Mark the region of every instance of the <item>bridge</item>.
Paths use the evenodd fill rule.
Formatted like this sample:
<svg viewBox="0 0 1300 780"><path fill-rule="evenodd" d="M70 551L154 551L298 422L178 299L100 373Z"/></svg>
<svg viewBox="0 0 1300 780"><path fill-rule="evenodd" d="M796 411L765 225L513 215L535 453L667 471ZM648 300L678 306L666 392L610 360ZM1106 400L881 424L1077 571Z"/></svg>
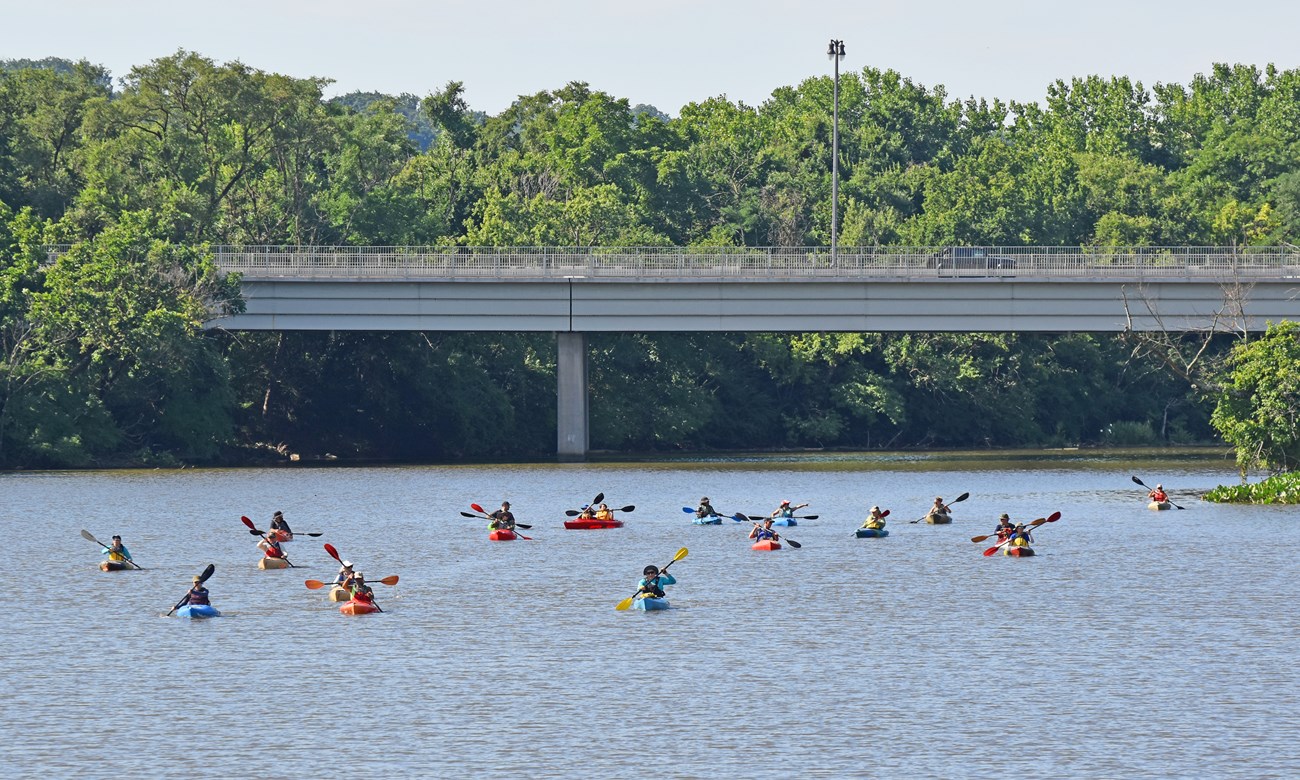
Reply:
<svg viewBox="0 0 1300 780"><path fill-rule="evenodd" d="M814 332L987 332L1258 331L1269 322L1300 318L1300 250L1272 247L1149 247L1133 248L1041 247L841 248L833 255L825 248L694 248L218 247L211 249L221 270L241 273L246 311L208 323L229 330L367 330L555 332L558 346L558 456L580 461L588 452L586 334L597 332Z"/></svg>

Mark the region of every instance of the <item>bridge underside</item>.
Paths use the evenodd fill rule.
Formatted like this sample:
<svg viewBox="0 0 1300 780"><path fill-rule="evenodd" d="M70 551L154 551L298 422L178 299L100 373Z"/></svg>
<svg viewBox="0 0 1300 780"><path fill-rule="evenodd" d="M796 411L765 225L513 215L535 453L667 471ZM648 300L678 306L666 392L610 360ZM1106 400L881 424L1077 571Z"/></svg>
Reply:
<svg viewBox="0 0 1300 780"><path fill-rule="evenodd" d="M1300 318L1300 279L1255 280L1247 284L1203 279L1116 279L948 278L871 280L826 278L806 279L718 280L657 278L637 281L576 278L523 280L390 278L304 279L244 277L242 285L247 311L208 324L231 330L291 330L556 332L558 336L557 454L561 460L583 460L588 452L587 358L585 334L596 332L1074 332L1263 330L1269 322Z"/></svg>

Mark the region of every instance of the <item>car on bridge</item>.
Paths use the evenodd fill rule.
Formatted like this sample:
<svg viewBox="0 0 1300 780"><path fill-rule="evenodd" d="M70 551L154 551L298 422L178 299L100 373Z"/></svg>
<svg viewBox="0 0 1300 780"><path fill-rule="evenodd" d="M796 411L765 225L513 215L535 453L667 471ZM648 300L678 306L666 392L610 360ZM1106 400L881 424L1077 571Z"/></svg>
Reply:
<svg viewBox="0 0 1300 780"><path fill-rule="evenodd" d="M984 247L948 247L928 259L925 267L941 271L956 271L959 276L1011 276L1018 265L1014 257L996 254L991 249ZM980 275L979 271L987 272Z"/></svg>

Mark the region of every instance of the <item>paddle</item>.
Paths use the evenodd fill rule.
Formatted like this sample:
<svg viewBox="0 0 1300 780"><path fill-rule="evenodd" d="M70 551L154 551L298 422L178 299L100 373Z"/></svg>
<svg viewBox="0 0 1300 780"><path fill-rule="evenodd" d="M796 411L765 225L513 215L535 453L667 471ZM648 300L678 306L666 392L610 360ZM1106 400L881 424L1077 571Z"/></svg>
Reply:
<svg viewBox="0 0 1300 780"><path fill-rule="evenodd" d="M998 535L995 532L994 534L982 535L970 538L973 543L979 543ZM1049 521L1045 518L1040 518L1029 523L1029 527L1036 527Z"/></svg>
<svg viewBox="0 0 1300 780"><path fill-rule="evenodd" d="M215 570L215 565L210 563L200 575L198 584L204 583L211 577ZM190 597L188 591L184 597L170 610L165 614L170 617L174 612L188 603Z"/></svg>
<svg viewBox="0 0 1300 780"><path fill-rule="evenodd" d="M670 562L659 570L661 575L665 573L672 564L686 557L688 553L688 549L684 547L679 549ZM639 589L634 595L620 602L616 606L616 610L620 611L624 611L630 608L641 591Z"/></svg>
<svg viewBox="0 0 1300 780"><path fill-rule="evenodd" d="M883 519L891 514L891 510L884 510L877 519ZM857 530L859 530L866 527L865 524ZM855 531L855 537L856 535L856 529Z"/></svg>
<svg viewBox="0 0 1300 780"><path fill-rule="evenodd" d="M959 503L965 500L970 496L969 492L967 492L962 494L955 499L944 506L945 512L954 504ZM931 514L927 512L927 515L912 521L909 521L909 524L914 524L922 521Z"/></svg>
<svg viewBox="0 0 1300 780"><path fill-rule="evenodd" d="M775 539L786 542L788 544L793 548L797 549L802 547L802 545L786 536L782 536L778 534L774 534ZM738 513L738 516L751 523L756 527L761 529L762 526L747 516ZM771 529L763 529L767 531Z"/></svg>
<svg viewBox="0 0 1300 780"><path fill-rule="evenodd" d="M1144 488L1148 489L1148 491L1152 490L1136 476L1131 476L1132 481ZM1170 499L1166 493L1166 501L1167 501L1178 510L1183 510L1183 507L1173 502L1171 498Z"/></svg>
<svg viewBox="0 0 1300 780"><path fill-rule="evenodd" d="M630 512L635 510L635 505L629 505L619 508L612 509L609 511L626 512ZM577 510L566 510L564 515L571 517L575 517L581 514L581 512Z"/></svg>
<svg viewBox="0 0 1300 780"><path fill-rule="evenodd" d="M268 534L258 530L252 520L246 516L241 516L241 521L250 528L250 533L260 536L269 542L271 541ZM282 550L280 558L285 561L289 568L298 568L283 554Z"/></svg>
<svg viewBox="0 0 1300 780"><path fill-rule="evenodd" d="M481 514L477 515L464 512L460 512L461 516L477 519L486 519L493 520L495 519L478 504L473 503L469 506ZM514 525L515 528L531 529L532 526L516 522Z"/></svg>
<svg viewBox="0 0 1300 780"><path fill-rule="evenodd" d="M342 563L342 560L335 547L332 544L326 543L323 546L327 553L338 562ZM398 577L394 575L379 581L385 584L396 584ZM377 612L383 613L384 611L374 602L372 597L371 603L375 608ZM306 581L308 588L312 588L311 582L318 582L311 580ZM325 584L323 583L316 587L321 587Z"/></svg>
<svg viewBox="0 0 1300 780"><path fill-rule="evenodd" d="M109 546L104 544L93 537L86 529L81 530L81 535L86 539L100 546L105 549L109 549ZM129 559L125 559L125 561L133 566L138 570L143 570L143 567L141 567L133 561Z"/></svg>
<svg viewBox="0 0 1300 780"><path fill-rule="evenodd" d="M1058 511L1040 521L1036 520L1030 525L1035 527L1044 523L1050 523L1055 522L1060 519L1061 513ZM1011 541L1011 536L1008 539L991 548L986 549L982 554L987 557L994 555L1000 547L1001 548Z"/></svg>
<svg viewBox="0 0 1300 780"><path fill-rule="evenodd" d="M332 586L339 583L329 582L329 583L317 580L309 579L305 581L306 588L314 590L319 589L328 585ZM399 575L392 575L376 581L377 582L388 586L392 586L397 584L399 580Z"/></svg>

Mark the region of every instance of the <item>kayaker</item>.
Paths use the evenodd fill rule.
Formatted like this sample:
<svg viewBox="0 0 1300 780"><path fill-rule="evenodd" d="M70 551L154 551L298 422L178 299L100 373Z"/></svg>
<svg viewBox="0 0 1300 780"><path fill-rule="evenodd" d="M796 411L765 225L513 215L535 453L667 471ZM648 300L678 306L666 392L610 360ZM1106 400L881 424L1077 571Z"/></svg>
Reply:
<svg viewBox="0 0 1300 780"><path fill-rule="evenodd" d="M639 589L637 597L644 598L648 597L659 598L665 598L664 586L676 584L676 578L666 572L661 574L657 566L647 565L643 570L643 577L639 582Z"/></svg>
<svg viewBox="0 0 1300 780"><path fill-rule="evenodd" d="M612 522L614 518L613 512L609 508L606 503L601 503L599 508L595 514L595 520L605 522Z"/></svg>
<svg viewBox="0 0 1300 780"><path fill-rule="evenodd" d="M280 543L274 536L274 534L270 534L263 536L256 546L264 551L265 557L272 558L283 558L284 554Z"/></svg>
<svg viewBox="0 0 1300 780"><path fill-rule="evenodd" d="M273 518L270 525L271 530L278 531L291 538L293 534L288 524L284 519L282 511L276 510L273 515Z"/></svg>
<svg viewBox="0 0 1300 780"><path fill-rule="evenodd" d="M696 519L701 519L709 517L721 516L711 505L708 496L700 498L700 504L695 513Z"/></svg>
<svg viewBox="0 0 1300 780"><path fill-rule="evenodd" d="M132 561L131 555L129 551L122 542L120 535L112 536L110 546L103 548L102 554L107 555L109 561L119 562Z"/></svg>
<svg viewBox="0 0 1300 780"><path fill-rule="evenodd" d="M186 596L185 604L193 606L198 606L209 605L209 592L204 586L201 577L197 575L193 577L193 584Z"/></svg>
<svg viewBox="0 0 1300 780"><path fill-rule="evenodd" d="M776 532L772 530L773 518L768 518L763 520L762 526L755 524L748 536L749 540L762 541L769 539L779 542L780 538Z"/></svg>
<svg viewBox="0 0 1300 780"><path fill-rule="evenodd" d="M373 595L373 591L365 582L363 574L358 572L354 577L351 589L352 599L360 602L372 603L374 599Z"/></svg>
<svg viewBox="0 0 1300 780"><path fill-rule="evenodd" d="M1160 503L1164 503L1168 501L1168 496L1161 484L1157 484L1155 488L1150 491L1148 495L1153 502Z"/></svg>
<svg viewBox="0 0 1300 780"><path fill-rule="evenodd" d="M489 530L514 530L515 524L515 516L509 511L511 504L507 501L503 501L500 509L495 511L488 516L492 519L489 525Z"/></svg>
<svg viewBox="0 0 1300 780"><path fill-rule="evenodd" d="M869 516L861 527L867 529L879 530L885 528L886 522L882 515L883 514L878 506L872 506L870 510Z"/></svg>
<svg viewBox="0 0 1300 780"><path fill-rule="evenodd" d="M595 509L590 505L585 505L579 514L577 519L582 520L591 520L595 518Z"/></svg>
<svg viewBox="0 0 1300 780"><path fill-rule="evenodd" d="M1016 525L1014 531L1010 534L1010 546L1027 547L1033 542L1029 529L1022 523Z"/></svg>
<svg viewBox="0 0 1300 780"><path fill-rule="evenodd" d="M1001 513L998 525L995 530L996 537L999 542L1006 541L1012 534L1015 530L1015 525L1011 523L1008 513Z"/></svg>
<svg viewBox="0 0 1300 780"><path fill-rule="evenodd" d="M355 575L353 571L353 564L349 561L341 561L341 567L335 579L334 584L347 588Z"/></svg>
<svg viewBox="0 0 1300 780"><path fill-rule="evenodd" d="M943 498L939 496L935 497L933 506L929 510L928 515L932 515L947 516L949 513L949 507L943 503Z"/></svg>
<svg viewBox="0 0 1300 780"><path fill-rule="evenodd" d="M771 513L770 517L774 519L778 518L790 518L794 517L794 511L808 506L808 503L792 506L790 500L786 499L781 501L780 506Z"/></svg>

